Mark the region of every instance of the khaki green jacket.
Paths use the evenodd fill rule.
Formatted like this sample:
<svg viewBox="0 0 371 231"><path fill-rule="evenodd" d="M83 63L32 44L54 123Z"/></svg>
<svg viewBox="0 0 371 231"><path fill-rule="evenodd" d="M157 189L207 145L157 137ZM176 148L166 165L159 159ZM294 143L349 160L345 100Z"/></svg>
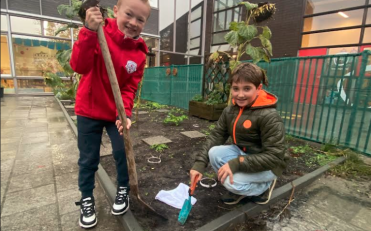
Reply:
<svg viewBox="0 0 371 231"><path fill-rule="evenodd" d="M196 154L194 166L191 168L203 174L209 162L208 152L212 146L224 145L228 138L232 137L233 143L240 147L239 148L250 155L242 155L228 162L232 172L241 172L252 173L270 170L277 176L281 175L284 168L286 168L286 162L284 161L285 147L284 138L285 140L285 132L284 125L281 118L276 110L277 97L274 95L262 90L257 98L250 107L241 108L236 105L229 106L225 108L216 125L216 127L209 136L201 151Z"/></svg>

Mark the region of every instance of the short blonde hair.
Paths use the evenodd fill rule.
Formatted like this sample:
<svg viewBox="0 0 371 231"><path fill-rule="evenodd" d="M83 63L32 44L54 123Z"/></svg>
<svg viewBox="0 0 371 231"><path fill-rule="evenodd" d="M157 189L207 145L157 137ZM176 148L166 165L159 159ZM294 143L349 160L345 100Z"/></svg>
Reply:
<svg viewBox="0 0 371 231"><path fill-rule="evenodd" d="M139 0L144 3L149 7L151 13L151 7L149 1L150 0ZM118 0L116 6L117 4L118 9L124 0ZM151 14L149 14L148 19L150 15Z"/></svg>

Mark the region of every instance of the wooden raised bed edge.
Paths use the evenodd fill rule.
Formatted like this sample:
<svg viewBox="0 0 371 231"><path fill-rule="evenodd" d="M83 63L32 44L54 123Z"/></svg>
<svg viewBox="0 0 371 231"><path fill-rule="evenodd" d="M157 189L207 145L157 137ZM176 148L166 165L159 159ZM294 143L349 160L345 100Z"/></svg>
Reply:
<svg viewBox="0 0 371 231"><path fill-rule="evenodd" d="M194 116L205 119L213 121L218 120L224 109L227 105L226 103L221 104L209 105L203 102L191 101L189 101L189 114L190 116Z"/></svg>

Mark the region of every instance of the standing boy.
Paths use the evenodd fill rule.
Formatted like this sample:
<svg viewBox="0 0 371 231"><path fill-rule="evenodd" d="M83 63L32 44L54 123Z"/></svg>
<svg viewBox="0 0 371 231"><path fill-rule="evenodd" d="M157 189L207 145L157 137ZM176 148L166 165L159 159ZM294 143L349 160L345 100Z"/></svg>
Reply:
<svg viewBox="0 0 371 231"><path fill-rule="evenodd" d="M117 192L115 202L112 209L112 214L117 215L124 214L129 208L129 180L124 142L117 129L117 125L122 124L118 119L118 115L109 79L98 40L97 31L99 26L104 20L98 7L87 8L84 28L80 30L78 41L74 44L70 63L73 70L82 75L77 92L75 111L77 117L78 139L78 145L80 156L78 161L79 169L78 185L82 195L80 202L75 203L81 207L81 213L79 221L80 227L89 228L96 226L97 222L93 192L95 180L95 173L98 169L100 157L100 145L104 126L112 142L113 155L116 163L117 177ZM150 14L151 9L148 0L118 0L117 5L113 7L115 19L106 19L103 29L111 55L127 116L127 130L131 125L131 117L134 99L138 84L143 75L148 49L143 39L139 36Z"/></svg>

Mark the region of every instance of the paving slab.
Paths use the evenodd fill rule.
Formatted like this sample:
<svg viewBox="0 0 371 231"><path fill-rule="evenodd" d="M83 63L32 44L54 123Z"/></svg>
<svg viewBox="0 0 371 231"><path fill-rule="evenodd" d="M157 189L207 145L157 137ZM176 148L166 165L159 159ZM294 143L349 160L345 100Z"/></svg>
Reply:
<svg viewBox="0 0 371 231"><path fill-rule="evenodd" d="M74 172L66 173L55 177L56 185L56 189L57 193L70 190L78 190L78 172L76 171Z"/></svg>
<svg viewBox="0 0 371 231"><path fill-rule="evenodd" d="M15 176L11 178L10 183L8 187L8 193L25 190L25 189L29 189L36 188L42 186L49 185L54 183L53 173L52 170L49 170L44 172L36 174L27 174Z"/></svg>
<svg viewBox="0 0 371 231"><path fill-rule="evenodd" d="M9 160L10 159L14 159L17 153L17 151L15 150L11 150L13 151L1 151L1 161Z"/></svg>
<svg viewBox="0 0 371 231"><path fill-rule="evenodd" d="M49 205L42 206L23 212L19 213L1 217L1 230L20 230L25 231L44 230L48 230L55 231L60 230L60 228L57 205L55 204L51 204Z"/></svg>
<svg viewBox="0 0 371 231"><path fill-rule="evenodd" d="M144 114L148 114L150 112L146 111L138 111L139 116L140 115Z"/></svg>
<svg viewBox="0 0 371 231"><path fill-rule="evenodd" d="M77 116L71 116L71 119L75 121L77 120Z"/></svg>
<svg viewBox="0 0 371 231"><path fill-rule="evenodd" d="M59 192L57 192L57 196L59 205L59 214L62 215L72 212L76 212L73 214L77 215L80 208L79 206L76 206L74 202L79 201L81 197L81 195L78 189L76 187L75 189L71 189ZM74 183L77 184L77 181Z"/></svg>
<svg viewBox="0 0 371 231"><path fill-rule="evenodd" d="M7 193L5 202L4 203L1 216L6 216L14 214L41 207L45 205L48 205L56 203L55 189L54 184L44 186L40 187L12 193Z"/></svg>
<svg viewBox="0 0 371 231"><path fill-rule="evenodd" d="M154 136L156 137L151 137L144 139L142 139L143 141L149 145L163 144L172 142L171 140L166 138L167 137L161 136Z"/></svg>
<svg viewBox="0 0 371 231"><path fill-rule="evenodd" d="M156 110L157 112L166 113L170 111L171 110L165 109L158 109Z"/></svg>
<svg viewBox="0 0 371 231"><path fill-rule="evenodd" d="M44 145L48 145L49 143L49 137L47 136L43 136L37 137L37 136L35 137L23 137L21 143L21 145L28 144L42 143Z"/></svg>
<svg viewBox="0 0 371 231"><path fill-rule="evenodd" d="M74 109L75 107L76 106L66 105L65 104L65 108L68 109Z"/></svg>
<svg viewBox="0 0 371 231"><path fill-rule="evenodd" d="M17 156L14 164L13 175L14 176L16 176L26 174L36 174L41 173L48 172L53 169L52 161L50 157L41 157L37 159L31 159L33 160L27 159L17 159Z"/></svg>
<svg viewBox="0 0 371 231"><path fill-rule="evenodd" d="M197 131L185 131L187 132L182 132L180 133L190 138L195 138L206 137L206 135Z"/></svg>
<svg viewBox="0 0 371 231"><path fill-rule="evenodd" d="M369 208L361 208L357 214L351 219L350 224L363 229L366 230L371 230L370 221L369 221L371 217L371 207Z"/></svg>

